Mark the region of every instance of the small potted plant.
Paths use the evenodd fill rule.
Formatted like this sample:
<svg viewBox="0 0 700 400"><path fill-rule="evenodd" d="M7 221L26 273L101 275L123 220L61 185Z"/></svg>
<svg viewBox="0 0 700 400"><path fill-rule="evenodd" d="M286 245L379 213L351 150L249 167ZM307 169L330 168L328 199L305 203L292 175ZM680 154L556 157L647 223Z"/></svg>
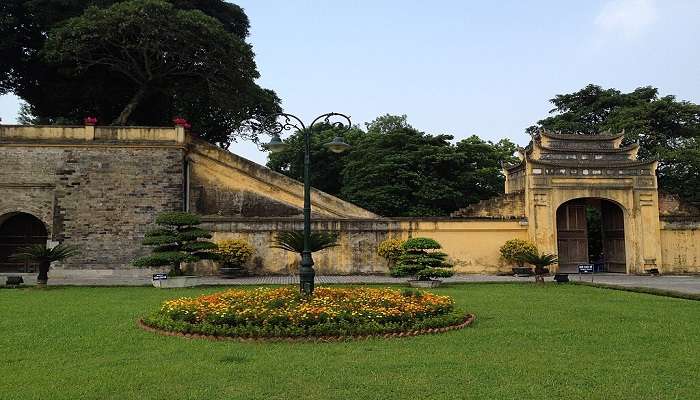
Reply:
<svg viewBox="0 0 700 400"><path fill-rule="evenodd" d="M216 242L217 248L214 252L218 255L219 262L222 264L219 270L222 276L227 277L234 277L246 275L245 263L250 259L255 252L255 248L245 239L227 239Z"/></svg>
<svg viewBox="0 0 700 400"><path fill-rule="evenodd" d="M554 254L540 253L536 251L533 253L531 253L525 256L525 261L528 263L533 265L534 267L535 282L544 284L544 278L549 272L548 266L554 264L558 262L557 255Z"/></svg>
<svg viewBox="0 0 700 400"><path fill-rule="evenodd" d="M159 279L152 279L155 287L165 288L195 286L196 281L194 276L185 276L180 265L184 262L195 262L200 260L216 258L216 254L211 251L217 249L217 245L207 240L212 237L209 232L197 226L201 223L200 217L194 214L186 212L167 212L159 214L156 218L156 224L161 227L147 231L142 244L153 247L152 254L135 260L132 264L138 267L153 267L170 266L168 274L157 274Z"/></svg>
<svg viewBox="0 0 700 400"><path fill-rule="evenodd" d="M409 276L415 278L408 281L412 287L438 287L443 281L432 278L449 277L455 274L449 269L453 266L445 260L448 258L446 253L439 251L442 247L438 242L430 238L418 237L407 240L401 245L403 252L397 259L395 266L391 268L391 275L397 277Z"/></svg>
<svg viewBox="0 0 700 400"><path fill-rule="evenodd" d="M11 257L14 259L26 260L37 263L39 272L37 278L37 286L45 286L48 281L48 272L53 262L65 260L78 254L78 251L76 247L63 244L50 248L42 244L35 244L18 249L18 252Z"/></svg>
<svg viewBox="0 0 700 400"><path fill-rule="evenodd" d="M505 243L500 249L501 257L507 262L517 264L512 269L513 274L520 277L532 275L532 269L525 266L526 258L530 255L535 254L537 250L534 244L528 241L520 239L512 239L505 242Z"/></svg>

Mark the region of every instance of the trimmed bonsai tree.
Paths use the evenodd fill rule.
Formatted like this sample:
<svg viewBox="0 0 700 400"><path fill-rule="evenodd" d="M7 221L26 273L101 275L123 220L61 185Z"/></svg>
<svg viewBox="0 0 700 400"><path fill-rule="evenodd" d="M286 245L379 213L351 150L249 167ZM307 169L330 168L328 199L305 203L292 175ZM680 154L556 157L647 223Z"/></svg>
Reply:
<svg viewBox="0 0 700 400"><path fill-rule="evenodd" d="M135 260L132 264L138 267L155 267L170 266L169 276L179 276L183 275L180 264L184 262L194 262L204 259L217 258L213 250L217 249L217 245L207 240L211 238L210 232L198 227L201 222L200 217L194 214L185 212L167 212L157 215L156 222L159 227L146 232L143 244L149 246L153 246L152 254Z"/></svg>
<svg viewBox="0 0 700 400"><path fill-rule="evenodd" d="M500 249L501 258L510 263L516 264L518 268L526 268L525 265L527 257L537 253L536 245L526 240L518 239L512 239L505 242L505 243Z"/></svg>
<svg viewBox="0 0 700 400"><path fill-rule="evenodd" d="M558 262L557 255L554 254L540 253L536 251L533 253L529 254L525 257L525 261L533 265L535 274L535 283L539 282L544 283L544 276L550 271L545 267L547 267Z"/></svg>
<svg viewBox="0 0 700 400"><path fill-rule="evenodd" d="M304 247L304 242L303 231L283 231L276 234L272 242L271 248L277 248L296 253L302 254ZM338 233L332 232L312 232L310 235L310 241L309 246L312 253L328 248L338 246Z"/></svg>
<svg viewBox="0 0 700 400"><path fill-rule="evenodd" d="M390 269L391 275L397 277L412 276L420 280L428 280L439 277L451 277L454 273L449 269L453 266L446 261L447 254L437 250L441 249L441 245L433 239L429 238L418 237L416 238L410 238L402 244L402 253L397 259L395 266Z"/></svg>
<svg viewBox="0 0 700 400"><path fill-rule="evenodd" d="M48 281L48 272L52 263L58 261L62 261L78 254L78 249L74 246L60 244L52 248L48 248L43 244L36 244L20 248L12 257L13 259L24 260L37 263L39 272L37 278L37 284L41 286L46 285Z"/></svg>
<svg viewBox="0 0 700 400"><path fill-rule="evenodd" d="M250 244L247 240L240 238L228 239L216 242L217 248L214 252L217 254L218 258L222 265L220 271L225 275L231 276L238 275L242 275L245 270L244 265L252 256L255 252L255 247Z"/></svg>

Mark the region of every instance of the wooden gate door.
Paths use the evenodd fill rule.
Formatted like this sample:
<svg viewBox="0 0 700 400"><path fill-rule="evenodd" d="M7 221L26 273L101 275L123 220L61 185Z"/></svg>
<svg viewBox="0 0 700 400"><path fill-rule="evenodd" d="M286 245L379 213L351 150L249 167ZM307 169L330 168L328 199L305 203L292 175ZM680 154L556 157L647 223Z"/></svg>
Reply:
<svg viewBox="0 0 700 400"><path fill-rule="evenodd" d="M37 266L25 261L11 260L9 257L16 252L18 248L33 244L46 244L47 238L47 232L42 222L30 214L21 213L8 218L0 227L0 272L35 272Z"/></svg>
<svg viewBox="0 0 700 400"><path fill-rule="evenodd" d="M561 205L557 211L557 238L559 265L559 272L573 273L577 272L577 264L588 263L588 244L587 231L586 208L585 200L574 200Z"/></svg>
<svg viewBox="0 0 700 400"><path fill-rule="evenodd" d="M603 254L607 272L613 272L626 273L625 235L624 234L624 216L621 208L617 205L607 201L603 201L601 207Z"/></svg>

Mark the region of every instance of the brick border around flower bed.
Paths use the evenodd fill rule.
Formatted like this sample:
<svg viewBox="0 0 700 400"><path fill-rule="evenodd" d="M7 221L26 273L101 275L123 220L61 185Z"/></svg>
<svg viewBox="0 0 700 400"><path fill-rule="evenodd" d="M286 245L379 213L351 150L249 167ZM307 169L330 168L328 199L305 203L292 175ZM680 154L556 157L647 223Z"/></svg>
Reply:
<svg viewBox="0 0 700 400"><path fill-rule="evenodd" d="M291 342L306 342L310 341L323 342L332 342L378 338L390 338L409 337L447 332L449 331L462 329L470 325L477 317L473 314L467 314L463 322L459 324L438 328L434 328L402 332L398 332L381 334L359 335L335 336L315 336L293 337L251 337L229 336L219 336L194 333L186 333L164 330L152 327L144 323L142 319L137 320L137 325L146 331L165 336L172 336L181 337L189 339L203 339L217 341L263 342L278 342L282 341Z"/></svg>

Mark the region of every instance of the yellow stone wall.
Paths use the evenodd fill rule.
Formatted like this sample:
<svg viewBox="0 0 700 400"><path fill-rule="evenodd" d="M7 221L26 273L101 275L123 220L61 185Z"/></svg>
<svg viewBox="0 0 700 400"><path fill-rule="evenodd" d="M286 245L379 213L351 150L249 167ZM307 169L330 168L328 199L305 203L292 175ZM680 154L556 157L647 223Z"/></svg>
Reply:
<svg viewBox="0 0 700 400"><path fill-rule="evenodd" d="M267 209L261 210L264 214L254 216L284 216L273 213L277 210L299 210L291 215L300 214L303 207L303 185L299 182L239 156L202 141L192 141L189 145L188 159L190 163L189 176L193 188L197 187L204 192L209 191L214 193L211 197L215 196L224 197L218 205L214 205L215 210L197 210L193 193L190 210L204 214L219 214L224 211L229 214L237 214L236 210L227 209L227 204L242 198L248 199L247 203L256 202L261 205L267 203L277 203L277 206L270 204ZM378 218L378 216L362 208L313 188L311 194L314 213L319 216L341 218ZM245 204L246 200L240 200Z"/></svg>
<svg viewBox="0 0 700 400"><path fill-rule="evenodd" d="M451 219L387 219L320 191L313 190L312 201L315 215L314 230L339 231L341 246L316 254L319 273L385 273L388 264L376 254L376 247L382 240L392 237L426 236L438 240L455 265L455 271L465 273L494 273L510 269L499 258L498 248L509 238L532 239L543 251L556 252L556 209L565 202L577 198L594 197L613 201L622 207L625 220L626 252L629 273L638 273L649 267L659 267L663 273L686 272L700 273L700 225L689 216L671 221L659 216L659 200L655 176L557 176L534 173L532 164L528 163L522 173L508 180L508 192L523 193L527 223L518 219L459 218ZM5 125L0 128L0 141L5 148L69 147L73 149L101 147L144 149L157 148L185 150L187 163L186 173L192 182L206 190L217 187L218 193L243 194L253 200L260 199L286 207L296 213L294 217L238 218L214 213L207 218L207 226L214 231L216 239L235 236L247 238L259 249L249 266L255 273L295 273L299 257L267 247L275 231L301 229L299 214L303 203L302 187L300 183L240 157L190 137L179 127L11 126ZM38 200L24 205L22 209L40 216L44 207ZM5 188L17 189L17 182L5 182ZM113 202L124 202L119 198L109 198ZM21 211L14 208L5 212Z"/></svg>
<svg viewBox="0 0 700 400"><path fill-rule="evenodd" d="M500 260L499 248L507 240L514 238L527 239L527 225L515 220L446 220L442 219L402 220L379 219L375 220L315 220L311 229L340 232L340 246L313 253L318 274L381 274L389 272L387 261L376 254L377 245L387 238L430 237L440 242L454 265L454 271L461 273L494 273L509 271L511 267ZM233 238L245 238L256 247L256 253L247 267L254 274L294 274L298 268L299 256L281 250L268 247L275 233L284 230L302 230L301 221L250 219L227 220L223 219L209 219L205 226L215 232L214 240Z"/></svg>
<svg viewBox="0 0 700 400"><path fill-rule="evenodd" d="M661 221L661 233L660 237L663 263L663 271L666 273L700 273L700 221L692 222L673 222Z"/></svg>

